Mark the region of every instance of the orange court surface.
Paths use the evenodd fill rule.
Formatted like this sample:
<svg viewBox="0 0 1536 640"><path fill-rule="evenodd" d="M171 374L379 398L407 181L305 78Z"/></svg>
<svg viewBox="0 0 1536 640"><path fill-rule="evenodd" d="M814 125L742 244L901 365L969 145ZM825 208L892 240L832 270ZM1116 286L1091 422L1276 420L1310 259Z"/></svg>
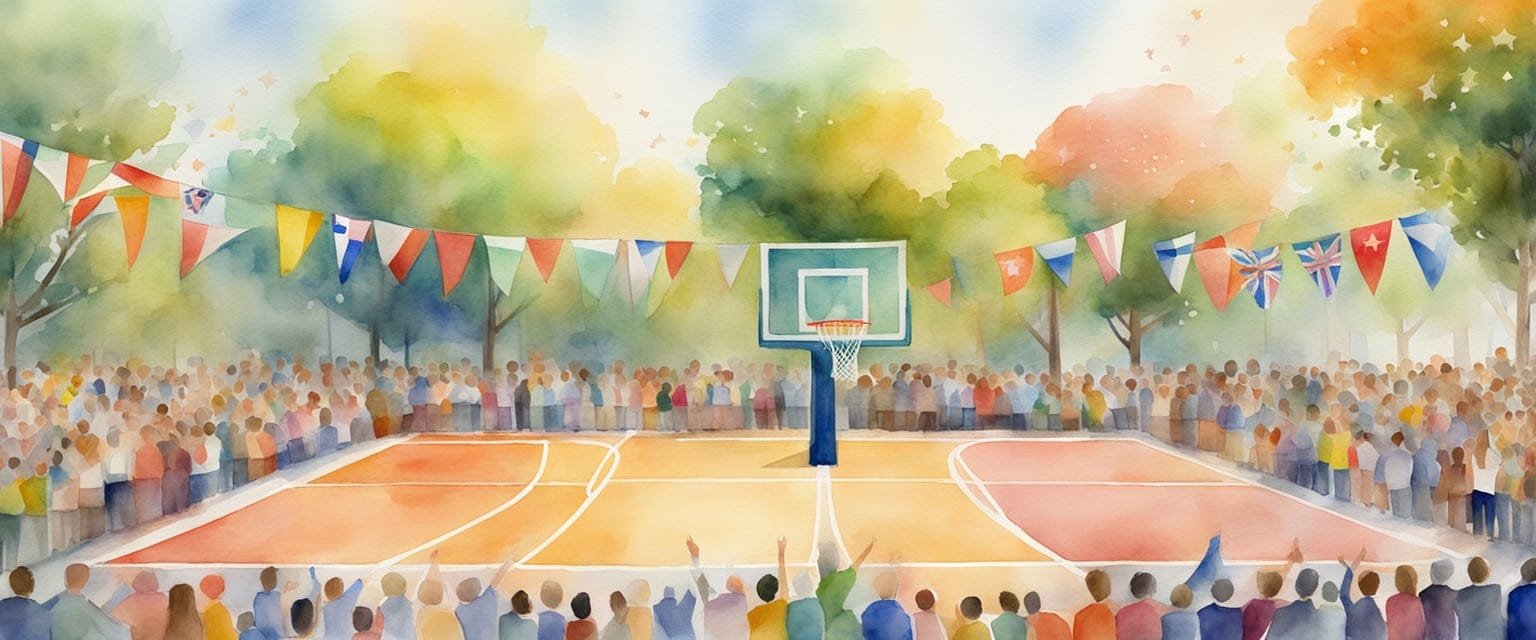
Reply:
<svg viewBox="0 0 1536 640"><path fill-rule="evenodd" d="M901 569L904 587L943 585L949 593L1007 587L1065 594L1081 588L1080 576L1090 568L1159 569L1175 582L1198 562L1211 536L1220 533L1228 567L1279 565L1296 537L1309 562L1328 563L1366 547L1368 563L1426 563L1441 556L1463 556L1411 531L1342 516L1313 500L1270 488L1221 463L1134 437L1002 437L949 433L936 436L840 433L840 466L821 470L805 467L806 445L802 432L707 434L583 434L426 434L373 443L231 505L191 514L175 525L144 534L99 559L121 568L150 567L169 571L321 566L326 572L371 575L393 567L420 570L435 551L446 572L486 571L509 559L526 576L678 578L690 568L684 542L690 535L699 543L706 569L758 575L774 566L776 537L787 537L791 571L815 566L817 542L836 544L846 560L875 540L868 567Z"/></svg>

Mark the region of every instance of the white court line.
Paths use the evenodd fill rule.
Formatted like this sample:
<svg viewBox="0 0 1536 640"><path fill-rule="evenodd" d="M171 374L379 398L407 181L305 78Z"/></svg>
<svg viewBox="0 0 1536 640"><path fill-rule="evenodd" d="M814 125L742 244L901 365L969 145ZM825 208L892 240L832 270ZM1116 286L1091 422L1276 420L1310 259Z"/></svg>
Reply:
<svg viewBox="0 0 1536 640"><path fill-rule="evenodd" d="M600 462L588 484L587 497L550 536L515 562L514 566L522 568L534 557L550 545L574 524L596 500L616 472L622 458L619 448L634 435L635 431L629 431L613 445L603 445L610 450ZM602 481L593 486L599 473L611 458L612 463Z"/></svg>
<svg viewBox="0 0 1536 640"><path fill-rule="evenodd" d="M510 509L519 502L535 488L545 472L548 465L550 454L549 442L542 442L540 463L534 477L516 494L509 500L471 520L420 545L377 563L380 571L393 566L405 559L440 546L444 542L459 535L480 524Z"/></svg>
<svg viewBox="0 0 1536 640"><path fill-rule="evenodd" d="M1032 537L1020 527L1010 520L985 485L979 483L979 479L964 461L961 453L978 440L958 445L949 452L948 462L955 484L979 510L990 518L998 525L1028 545L1041 552L1070 571L1080 576L1085 576L1086 572L1073 563ZM961 475L962 471L978 483L976 487L985 498L991 508L984 504L968 489Z"/></svg>
<svg viewBox="0 0 1536 640"><path fill-rule="evenodd" d="M306 485L313 480L372 457L408 441L407 437L372 441L352 448L350 455L342 455L293 478L278 478L262 479L217 496L207 503L208 507L194 514L184 512L179 519L137 536L124 544L116 545L84 562L91 566L102 565L114 558L126 556L199 528L293 487Z"/></svg>
<svg viewBox="0 0 1536 640"><path fill-rule="evenodd" d="M831 477L831 470L826 467L819 467L827 472L823 475L819 475L818 491L826 494L826 504L831 534L843 558L843 564L850 564L853 559L849 552L839 527L836 514L835 499L832 492Z"/></svg>
<svg viewBox="0 0 1536 640"><path fill-rule="evenodd" d="M825 507L822 493L820 489L819 482L822 477L831 475L828 467L821 466L816 469L818 485L816 489L815 506L813 516L813 525L808 562L814 564L818 556L821 533L821 522Z"/></svg>
<svg viewBox="0 0 1536 640"><path fill-rule="evenodd" d="M1245 485L1258 487L1308 507L1325 513L1348 522L1356 524L1400 541L1437 550L1459 560L1468 559L1468 555L1440 544L1434 541L1415 537L1401 532L1393 531L1369 522L1352 518L1299 497L1244 477L1229 470L1208 463L1180 450L1172 448L1164 449L1160 446L1154 446L1139 437L1136 441L1153 450L1160 450L1195 463L1239 481Z"/></svg>

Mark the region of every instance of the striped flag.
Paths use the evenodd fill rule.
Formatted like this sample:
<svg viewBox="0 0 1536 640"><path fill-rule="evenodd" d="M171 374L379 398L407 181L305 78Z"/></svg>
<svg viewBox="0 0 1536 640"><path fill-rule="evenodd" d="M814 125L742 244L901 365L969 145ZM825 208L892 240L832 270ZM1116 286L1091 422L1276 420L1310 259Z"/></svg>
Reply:
<svg viewBox="0 0 1536 640"><path fill-rule="evenodd" d="M340 283L345 284L349 278L351 269L362 252L371 224L369 220L353 218L333 213L332 229L338 267L338 275Z"/></svg>
<svg viewBox="0 0 1536 640"><path fill-rule="evenodd" d="M1119 277L1121 273L1125 221L1123 220L1113 225L1086 234L1085 241L1100 270L1103 281L1107 284Z"/></svg>
<svg viewBox="0 0 1536 640"><path fill-rule="evenodd" d="M380 220L375 220L373 225L376 243L382 260L398 282L403 282L423 251L430 236L429 231L397 225Z"/></svg>
<svg viewBox="0 0 1536 640"><path fill-rule="evenodd" d="M181 222L181 245L180 278L185 279L194 268L216 251L227 244L246 230L212 225L184 218Z"/></svg>
<svg viewBox="0 0 1536 640"><path fill-rule="evenodd" d="M1176 293L1181 293L1182 285L1186 277L1193 252L1196 235L1194 231L1184 235L1169 239L1155 242L1153 248L1156 259L1165 276Z"/></svg>
<svg viewBox="0 0 1536 640"><path fill-rule="evenodd" d="M1399 218L1399 224L1408 240L1427 283L1430 288L1434 290L1444 273L1452 244L1450 230L1436 220L1434 215L1428 212L1422 212Z"/></svg>
<svg viewBox="0 0 1536 640"><path fill-rule="evenodd" d="M1035 246L1035 251L1064 286L1069 285L1077 241L1076 237L1072 237Z"/></svg>

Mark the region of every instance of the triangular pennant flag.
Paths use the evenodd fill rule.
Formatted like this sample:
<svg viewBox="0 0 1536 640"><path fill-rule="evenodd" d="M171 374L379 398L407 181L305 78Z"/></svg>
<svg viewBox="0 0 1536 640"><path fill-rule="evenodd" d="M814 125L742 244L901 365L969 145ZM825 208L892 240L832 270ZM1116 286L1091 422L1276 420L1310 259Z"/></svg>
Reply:
<svg viewBox="0 0 1536 640"><path fill-rule="evenodd" d="M675 279L683 265L691 249L693 243L689 241L667 241L665 244L665 259L668 271L669 278Z"/></svg>
<svg viewBox="0 0 1536 640"><path fill-rule="evenodd" d="M61 201L67 203L73 201L80 193L86 172L92 164L91 158L45 147L39 147L34 163L36 168L58 193Z"/></svg>
<svg viewBox="0 0 1536 640"><path fill-rule="evenodd" d="M461 280L472 255L477 235L439 231L433 231L442 277L443 294L445 297L451 294Z"/></svg>
<svg viewBox="0 0 1536 640"><path fill-rule="evenodd" d="M606 289L607 282L617 256L618 239L586 239L582 240L571 240L580 281L584 290L596 299L601 299Z"/></svg>
<svg viewBox="0 0 1536 640"><path fill-rule="evenodd" d="M729 289L734 287L734 283L741 269L750 246L745 244L717 244L715 246L720 269Z"/></svg>
<svg viewBox="0 0 1536 640"><path fill-rule="evenodd" d="M174 181L166 179L143 170L123 163L118 163L112 168L112 173L132 186L137 188L152 196L178 200L181 196L181 185Z"/></svg>
<svg viewBox="0 0 1536 640"><path fill-rule="evenodd" d="M147 196L119 196L114 198L123 228L128 267L132 268L138 256L146 231L150 201Z"/></svg>
<svg viewBox="0 0 1536 640"><path fill-rule="evenodd" d="M634 240L626 244L626 258L629 281L629 301L632 307L644 296L648 289L659 262L665 243L660 241Z"/></svg>
<svg viewBox="0 0 1536 640"><path fill-rule="evenodd" d="M952 284L951 285L951 292L952 298L957 295L963 297L968 295L967 281L963 276L963 271L961 270L960 261L955 255L949 254Z"/></svg>
<svg viewBox="0 0 1536 640"><path fill-rule="evenodd" d="M277 205L275 214L279 256L279 276L285 276L296 268L323 224L324 215L320 212L296 208L285 205Z"/></svg>
<svg viewBox="0 0 1536 640"><path fill-rule="evenodd" d="M1166 240L1154 242L1153 248L1156 259L1166 278L1176 293L1180 293L1184 282L1193 253L1196 234L1191 232L1180 236Z"/></svg>
<svg viewBox="0 0 1536 640"><path fill-rule="evenodd" d="M1253 221L1197 245L1194 252L1193 260L1202 282L1216 309L1222 312L1243 289L1243 281L1229 249L1249 249L1261 228L1262 221Z"/></svg>
<svg viewBox="0 0 1536 640"><path fill-rule="evenodd" d="M526 239L522 237L483 236L487 250L487 265L492 278L503 295L510 295L516 273L527 244Z"/></svg>
<svg viewBox="0 0 1536 640"><path fill-rule="evenodd" d="M952 278L947 278L924 287L926 291L942 304L947 307L952 306Z"/></svg>
<svg viewBox="0 0 1536 640"><path fill-rule="evenodd" d="M82 198L71 209L69 224L70 230L74 230L77 227L88 217L95 212L99 205L108 195L108 191L101 191Z"/></svg>
<svg viewBox="0 0 1536 640"><path fill-rule="evenodd" d="M1256 303L1260 309L1269 309L1278 293L1282 272L1279 249L1277 246L1258 250L1238 249L1231 249L1232 260L1237 263L1240 277L1244 287L1252 292Z"/></svg>
<svg viewBox="0 0 1536 640"><path fill-rule="evenodd" d="M376 243L382 260L396 280L402 283L423 251L430 235L428 231L397 225L376 219L373 224Z"/></svg>
<svg viewBox="0 0 1536 640"><path fill-rule="evenodd" d="M1052 272L1064 286L1070 285L1070 281L1074 255L1076 248L1077 241L1076 237L1072 237L1035 246L1036 251Z"/></svg>
<svg viewBox="0 0 1536 640"><path fill-rule="evenodd" d="M1018 249L996 253L995 257L1000 271L1003 295L1007 296L1024 288L1030 279L1034 262L1034 250L1031 246ZM946 299L949 287L946 283Z"/></svg>
<svg viewBox="0 0 1536 640"><path fill-rule="evenodd" d="M1391 238L1393 220L1389 219L1378 223L1355 228L1350 231L1351 246L1357 266L1371 293L1375 293L1384 269Z"/></svg>
<svg viewBox="0 0 1536 640"><path fill-rule="evenodd" d="M1086 234L1085 241L1100 270L1103 281L1107 284L1118 278L1121 272L1125 221L1123 220L1111 226Z"/></svg>
<svg viewBox="0 0 1536 640"><path fill-rule="evenodd" d="M345 284L349 278L351 269L362 252L371 225L371 221L334 214L332 225L333 238L337 261L339 282Z"/></svg>
<svg viewBox="0 0 1536 640"><path fill-rule="evenodd" d="M184 280L195 267L220 248L245 231L241 229L213 226L185 219L181 221L182 240L181 245L180 277Z"/></svg>
<svg viewBox="0 0 1536 640"><path fill-rule="evenodd" d="M185 187L181 194L182 218L211 226L229 226L227 222L226 207L227 199L223 196L205 188L197 187Z"/></svg>
<svg viewBox="0 0 1536 640"><path fill-rule="evenodd" d="M9 221L17 211L30 180L34 160L40 146L35 142L24 140L17 142L3 139L0 143L0 174L3 174L4 198L3 215L0 215L0 223Z"/></svg>
<svg viewBox="0 0 1536 640"><path fill-rule="evenodd" d="M1304 269L1323 293L1325 299L1331 298L1337 289L1342 269L1342 255L1340 234L1335 233L1315 240L1293 244L1292 247Z"/></svg>
<svg viewBox="0 0 1536 640"><path fill-rule="evenodd" d="M527 238L527 247L544 282L548 283L565 242L564 238Z"/></svg>
<svg viewBox="0 0 1536 640"><path fill-rule="evenodd" d="M1433 290L1443 276L1453 241L1449 228L1435 220L1434 215L1427 211L1399 218L1399 224L1408 240L1427 283Z"/></svg>

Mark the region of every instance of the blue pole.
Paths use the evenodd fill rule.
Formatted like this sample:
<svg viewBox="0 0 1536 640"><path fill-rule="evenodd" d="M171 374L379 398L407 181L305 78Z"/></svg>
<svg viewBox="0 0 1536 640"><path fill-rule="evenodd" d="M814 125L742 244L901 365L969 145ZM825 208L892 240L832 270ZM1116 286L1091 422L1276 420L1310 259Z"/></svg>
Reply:
<svg viewBox="0 0 1536 640"><path fill-rule="evenodd" d="M815 345L808 348L811 358L811 438L809 450L809 464L813 466L837 466L837 444L835 399L836 391L835 382L832 377L832 357L830 351L822 345Z"/></svg>

